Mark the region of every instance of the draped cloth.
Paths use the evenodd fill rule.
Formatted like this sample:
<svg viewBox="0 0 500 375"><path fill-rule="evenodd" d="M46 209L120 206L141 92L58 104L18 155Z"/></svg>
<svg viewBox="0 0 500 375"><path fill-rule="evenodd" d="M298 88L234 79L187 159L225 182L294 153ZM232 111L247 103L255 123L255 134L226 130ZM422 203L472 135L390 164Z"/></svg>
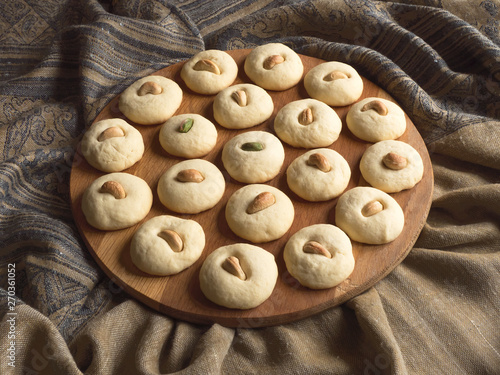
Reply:
<svg viewBox="0 0 500 375"><path fill-rule="evenodd" d="M304 0L300 1L256 0L43 0L8 0L0 6L0 373L5 374L371 374L498 374L500 370L500 32L500 0L422 0L393 2L354 0ZM398 101L423 137L432 160L435 184L430 213L422 232L406 259L374 287L343 304L296 322L263 328L227 328L220 325L196 325L158 313L128 295L99 269L78 232L70 210L69 179L75 148L84 132L108 102L138 78L188 58L202 50L251 48L268 42L280 42L305 55L348 63Z"/></svg>

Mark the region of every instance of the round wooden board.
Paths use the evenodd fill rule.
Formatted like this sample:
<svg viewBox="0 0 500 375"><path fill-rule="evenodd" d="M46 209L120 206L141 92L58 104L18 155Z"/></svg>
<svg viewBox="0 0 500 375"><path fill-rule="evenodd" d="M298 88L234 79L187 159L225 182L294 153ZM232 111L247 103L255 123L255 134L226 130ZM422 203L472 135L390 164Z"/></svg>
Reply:
<svg viewBox="0 0 500 375"><path fill-rule="evenodd" d="M407 116L407 131L398 139L412 145L422 156L425 170L423 178L414 188L392 195L404 209L406 223L403 232L398 238L386 245L366 245L353 242L353 250L356 261L355 269L348 279L336 287L325 290L313 290L303 287L287 272L282 255L285 244L292 234L303 227L318 223L336 224L334 210L337 199L319 203L308 202L295 195L287 186L285 171L291 161L308 150L295 148L284 144L286 158L280 174L267 183L282 190L292 199L296 213L292 227L281 239L258 245L274 254L278 265L279 275L275 289L269 299L256 308L248 310L230 309L218 306L206 299L200 290L198 276L201 265L208 254L220 246L245 241L232 233L225 220L224 213L226 203L231 194L244 185L232 179L223 168L221 153L224 143L235 135L245 131L264 130L273 133L273 120L279 109L291 101L309 97L301 81L296 87L282 92L269 92L275 104L274 113L268 121L253 128L239 131L226 129L216 124L218 135L218 145L204 158L218 166L226 178L226 190L222 200L213 208L197 215L180 215L169 211L160 202L156 193L157 182L166 169L183 159L169 156L161 147L158 136L161 125L153 126L142 126L132 123L143 135L145 146L144 158L124 172L139 176L148 182L154 193L153 207L147 217L135 226L117 231L100 231L88 225L81 210L82 195L86 187L95 179L104 174L90 166L78 151L72 166L70 189L73 214L80 232L94 258L107 275L131 295L156 310L179 319L196 323L209 324L214 322L231 327L260 327L285 323L301 319L342 303L368 289L388 274L405 258L415 242L426 220L430 208L433 186L433 174L430 160L425 144L410 119ZM145 221L155 216L167 214L192 219L201 224L206 234L206 246L200 259L188 269L176 275L164 277L151 276L138 270L131 261L129 250L131 239L137 228ZM347 160L353 173L347 189L360 185L367 185L362 179L359 169L359 161L365 149L372 144L356 139L345 125L345 117L350 107L334 107L342 120L343 126L339 139L330 146ZM212 107L214 96L205 96L194 93L186 87L180 76L183 61L154 73L175 80L184 91L183 101L177 113L199 113L214 122ZM238 64L239 74L235 83L250 82L243 69L244 60L249 50L228 51ZM364 79L364 89L362 97L379 97L393 100L386 92L368 80ZM116 96L101 112L94 121L117 117L125 118L118 109ZM301 55L305 72L325 61Z"/></svg>

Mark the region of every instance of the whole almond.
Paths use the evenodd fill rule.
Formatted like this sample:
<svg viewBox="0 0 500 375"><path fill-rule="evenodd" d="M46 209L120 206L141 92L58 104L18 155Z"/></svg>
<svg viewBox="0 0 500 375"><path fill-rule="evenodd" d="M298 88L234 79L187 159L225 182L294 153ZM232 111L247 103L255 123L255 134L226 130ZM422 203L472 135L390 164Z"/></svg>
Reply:
<svg viewBox="0 0 500 375"><path fill-rule="evenodd" d="M222 264L222 268L228 272L242 280L246 280L248 278L247 277L242 268L240 262L238 258L234 256L228 256Z"/></svg>
<svg viewBox="0 0 500 375"><path fill-rule="evenodd" d="M207 59L203 59L196 62L193 67L193 70L200 71L205 71L213 73L217 75L220 75L221 73L220 69L216 63L211 60Z"/></svg>
<svg viewBox="0 0 500 375"><path fill-rule="evenodd" d="M361 112L364 112L369 110L373 110L382 116L386 116L388 113L388 109L386 105L386 104L379 100L375 99L375 100L370 101L363 105L362 109L361 107Z"/></svg>
<svg viewBox="0 0 500 375"><path fill-rule="evenodd" d="M119 183L115 181L106 181L101 187L99 191L101 193L107 194L111 194L116 199L122 199L126 197L126 193L122 185Z"/></svg>
<svg viewBox="0 0 500 375"><path fill-rule="evenodd" d="M158 236L166 241L172 250L172 251L177 252L181 252L183 249L184 245L182 240L179 234L175 231L166 229L158 233Z"/></svg>
<svg viewBox="0 0 500 375"><path fill-rule="evenodd" d="M394 170L399 170L403 169L407 166L408 162L407 158L393 152L389 152L389 153L385 155L382 159L384 165L388 168Z"/></svg>
<svg viewBox="0 0 500 375"><path fill-rule="evenodd" d="M98 141L101 142L111 138L120 137L124 137L125 135L124 131L120 128L116 126L114 126L106 129L97 137Z"/></svg>
<svg viewBox="0 0 500 375"><path fill-rule="evenodd" d="M259 194L252 200L252 201L247 208L246 212L249 214L253 214L263 210L275 204L276 203L276 199L274 195L270 192L263 192Z"/></svg>
<svg viewBox="0 0 500 375"><path fill-rule="evenodd" d="M195 169L184 169L186 170L181 170L177 175L177 180L181 182L190 182L199 183L203 181L205 179L201 172Z"/></svg>
<svg viewBox="0 0 500 375"><path fill-rule="evenodd" d="M365 205L362 209L361 211L362 215L366 217L370 217L384 210L384 208L381 202L377 200L373 200Z"/></svg>
<svg viewBox="0 0 500 375"><path fill-rule="evenodd" d="M161 94L163 90L161 86L157 83L153 81L148 81L141 85L141 86L137 92L138 96L144 96L148 94L157 95Z"/></svg>
<svg viewBox="0 0 500 375"><path fill-rule="evenodd" d="M319 153L314 153L309 156L309 157L306 163L311 166L313 166L317 168L321 171L326 173L330 171L331 170L331 166L328 160L323 154Z"/></svg>
<svg viewBox="0 0 500 375"><path fill-rule="evenodd" d="M311 124L314 120L313 115L311 108L305 108L300 114L298 119L299 123L303 125L307 125Z"/></svg>
<svg viewBox="0 0 500 375"><path fill-rule="evenodd" d="M323 79L325 81L334 81L340 79L345 79L349 78L348 75L342 72L338 71L333 71L325 76Z"/></svg>
<svg viewBox="0 0 500 375"><path fill-rule="evenodd" d="M320 243L316 241L309 241L303 245L303 250L305 253L322 255L328 258L332 258L332 254Z"/></svg>

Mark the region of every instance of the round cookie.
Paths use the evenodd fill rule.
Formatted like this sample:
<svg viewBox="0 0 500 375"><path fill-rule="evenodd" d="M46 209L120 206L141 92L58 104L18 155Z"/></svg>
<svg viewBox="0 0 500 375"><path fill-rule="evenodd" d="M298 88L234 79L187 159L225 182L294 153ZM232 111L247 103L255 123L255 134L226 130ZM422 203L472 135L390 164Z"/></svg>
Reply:
<svg viewBox="0 0 500 375"><path fill-rule="evenodd" d="M329 106L322 102L315 99L303 99L291 102L282 107L277 114L274 120L274 129L277 135L281 140L294 147L312 148L327 147L337 140L341 131L342 123L336 112Z"/></svg>
<svg viewBox="0 0 500 375"><path fill-rule="evenodd" d="M163 123L175 113L179 107L182 101L183 93L179 85L174 81L165 77L156 75L151 75L140 79L136 81L123 91L119 98L119 109L126 117L137 124L146 125L151 125Z"/></svg>
<svg viewBox="0 0 500 375"><path fill-rule="evenodd" d="M288 185L292 191L302 198L309 201L325 201L337 197L347 188L351 174L350 166L341 154L331 149L323 148L311 150L298 157L291 162L286 173Z"/></svg>
<svg viewBox="0 0 500 375"><path fill-rule="evenodd" d="M162 215L150 219L140 226L133 236L130 249L132 262L141 270L149 274L163 276L176 274L191 266L201 255L205 245L205 235L201 225L192 220L188 220L166 215Z"/></svg>
<svg viewBox="0 0 500 375"><path fill-rule="evenodd" d="M244 67L245 72L250 79L256 84L261 87L268 90L282 91L290 88L294 86L301 80L304 69L302 62L298 54L286 45L279 43L269 43L255 48L250 52L245 60Z"/></svg>
<svg viewBox="0 0 500 375"><path fill-rule="evenodd" d="M226 52L219 50L207 50L199 52L195 55L183 65L181 72L181 77L190 89L197 93L208 95L215 94L232 84L236 78L238 71L237 65L233 58Z"/></svg>
<svg viewBox="0 0 500 375"><path fill-rule="evenodd" d="M222 126L229 129L242 129L252 127L262 123L271 117L274 109L274 104L270 95L262 88L253 84L244 83L231 86L218 93L214 100L213 106L214 116L215 120Z"/></svg>
<svg viewBox="0 0 500 375"><path fill-rule="evenodd" d="M402 231L404 226L404 214L402 209L395 199L386 193L378 189L371 187L364 187L358 186L344 193L338 200L335 211L335 217L336 225L340 228L354 241L369 244L384 244L392 241L397 238Z"/></svg>
<svg viewBox="0 0 500 375"><path fill-rule="evenodd" d="M95 228L103 230L115 230L127 228L136 224L146 217L152 207L153 199L153 194L148 184L142 178L126 173L116 172L101 176L92 182L85 190L82 199L82 211L88 223Z"/></svg>
<svg viewBox="0 0 500 375"><path fill-rule="evenodd" d="M192 113L194 114L184 114L173 116L162 125L159 135L159 141L164 150L170 154L175 156L189 158L199 158L209 153L217 143L217 131L215 125L210 121L201 115Z"/></svg>
<svg viewBox="0 0 500 375"><path fill-rule="evenodd" d="M221 247L215 250L206 258L201 267L199 277L201 290L208 299L217 304L225 307L239 309L250 309L256 307L269 298L274 289L278 275L277 265L273 255L262 248L250 244L238 243Z"/></svg>
<svg viewBox="0 0 500 375"><path fill-rule="evenodd" d="M294 234L290 238L286 243L283 255L288 272L304 286L314 289L324 289L336 286L346 279L352 272L354 268L355 262L353 254L351 241L347 235L338 227L328 224L315 224L301 229Z"/></svg>
<svg viewBox="0 0 500 375"><path fill-rule="evenodd" d="M251 184L243 187L234 192L229 199L226 206L225 215L228 225L233 232L240 237L255 243L259 243L271 241L280 238L288 231L292 224L294 219L294 208L292 202L283 192L276 188L268 185L258 184Z"/></svg>
<svg viewBox="0 0 500 375"><path fill-rule="evenodd" d="M384 140L392 140L400 137L406 131L406 120L404 111L396 104L391 101L381 98L371 97L361 100L353 105L348 112L346 118L346 123L348 127L355 136L363 140L370 142L376 142Z"/></svg>
<svg viewBox="0 0 500 375"><path fill-rule="evenodd" d="M240 182L247 183L260 183L268 181L275 177L279 172L283 164L285 155L283 146L278 138L269 132L261 131L250 131L238 135L229 140L223 147L222 156L222 161L225 168L232 178Z"/></svg>
<svg viewBox="0 0 500 375"><path fill-rule="evenodd" d="M357 101L360 97L363 91L363 80L352 66L341 62L331 61L317 65L308 71L304 78L304 85L309 95L313 98L332 106L344 106L349 105Z"/></svg>
<svg viewBox="0 0 500 375"><path fill-rule="evenodd" d="M221 172L215 165L208 161L201 159L192 159L179 162L168 169L159 179L157 190L160 201L167 208L177 213L194 214L207 210L215 206L223 196L225 188L225 181Z"/></svg>
<svg viewBox="0 0 500 375"><path fill-rule="evenodd" d="M360 161L360 170L364 179L371 185L387 193L394 193L414 187L422 178L424 169L422 159L419 153L410 145L404 142L393 140L379 141L366 149Z"/></svg>
<svg viewBox="0 0 500 375"><path fill-rule="evenodd" d="M99 170L105 172L119 172L130 167L142 158L144 151L144 144L142 136L139 131L122 119L116 118L98 121L94 123L85 133L82 139L81 146L81 152L90 165Z"/></svg>

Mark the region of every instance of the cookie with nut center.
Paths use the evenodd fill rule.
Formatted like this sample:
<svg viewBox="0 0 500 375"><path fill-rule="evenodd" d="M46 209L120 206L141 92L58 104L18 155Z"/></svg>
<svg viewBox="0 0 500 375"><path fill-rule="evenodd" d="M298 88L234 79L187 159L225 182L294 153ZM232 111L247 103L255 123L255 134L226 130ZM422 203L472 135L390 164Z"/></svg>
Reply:
<svg viewBox="0 0 500 375"><path fill-rule="evenodd" d="M249 131L235 136L228 141L224 146L222 152L222 160L224 167L232 178L240 182L247 183L262 183L271 180L279 174L285 159L285 152L281 141L271 133L263 131Z"/></svg>
<svg viewBox="0 0 500 375"><path fill-rule="evenodd" d="M360 161L360 170L364 179L372 186L388 193L394 193L413 188L423 177L424 168L422 159L419 153L409 144L401 141L393 140L379 141L366 149Z"/></svg>
<svg viewBox="0 0 500 375"><path fill-rule="evenodd" d="M314 289L323 289L335 287L349 277L353 270L355 265L355 260L353 254L351 241L347 235L339 228L330 224L317 224L305 227L294 233L286 243L283 255L288 272L304 286Z"/></svg>
<svg viewBox="0 0 500 375"><path fill-rule="evenodd" d="M338 197L348 186L351 175L351 169L344 157L334 150L326 148L321 148L308 151L292 161L288 167L286 172L287 182L291 190L303 199L314 202L325 201Z"/></svg>
<svg viewBox="0 0 500 375"><path fill-rule="evenodd" d="M207 210L215 206L219 202L223 195L225 190L225 180L220 170L212 163L203 159L192 159L182 161L172 166L163 173L159 180L157 188L158 195L161 202L164 206L172 211L179 213L194 214Z"/></svg>
<svg viewBox="0 0 500 375"><path fill-rule="evenodd" d="M396 200L388 194L376 188L363 186L358 186L342 194L338 200L335 209L335 224L341 229L354 241L369 244L382 244L390 242L397 238L401 233L404 227L405 218L403 210Z"/></svg>
<svg viewBox="0 0 500 375"><path fill-rule="evenodd" d="M152 206L153 200L153 194L148 184L141 178L127 173L119 172L104 175L96 179L86 188L82 197L82 211L88 223L95 228L103 230L115 230L127 228L136 224L145 218Z"/></svg>
<svg viewBox="0 0 500 375"><path fill-rule="evenodd" d="M216 304L230 308L241 309L250 309L258 306L267 300L272 293L276 284L278 273L277 265L273 255L260 247L253 245L240 243L219 247L208 255L201 267L199 275L201 290L206 297Z"/></svg>
<svg viewBox="0 0 500 375"><path fill-rule="evenodd" d="M329 61L318 65L309 70L304 77L304 85L308 94L313 98L332 106L344 106L349 105L355 102L361 97L364 87L362 78L352 66L341 62L333 61Z"/></svg>
<svg viewBox="0 0 500 375"><path fill-rule="evenodd" d="M181 70L181 77L190 89L197 93L208 95L216 94L222 90L230 86L236 78L238 73L238 66L232 57L226 52L219 50L206 50L200 52L195 55L184 64Z"/></svg>
<svg viewBox="0 0 500 375"><path fill-rule="evenodd" d="M201 255L205 245L205 234L201 225L194 221L180 218L168 215L161 215L150 219L141 225L134 235L131 242L130 251L132 262L141 270L149 274L163 276L176 274L186 269L196 262Z"/></svg>
<svg viewBox="0 0 500 375"><path fill-rule="evenodd" d="M349 110L346 116L346 123L350 131L359 139L374 143L385 140L394 140L403 135L406 130L406 117L404 111L395 103L386 99L373 97L369 97L361 100L353 105Z"/></svg>
<svg viewBox="0 0 500 375"><path fill-rule="evenodd" d="M90 128L86 131L82 139L81 146L81 151L88 163L98 170L105 172L120 172L130 167L140 160L144 153L144 142L141 133L123 119L115 118L98 121L92 124Z"/></svg>
<svg viewBox="0 0 500 375"><path fill-rule="evenodd" d="M293 204L288 196L278 189L272 186L261 184L251 184L243 187L234 192L228 200L225 211L226 220L230 229L237 235L254 243L261 243L275 240L283 236L289 229L293 222L295 213Z"/></svg>
<svg viewBox="0 0 500 375"><path fill-rule="evenodd" d="M138 124L145 125L152 125L161 124L173 116L181 104L183 96L182 90L176 82L163 76L155 75L140 78L123 91L119 98L118 106L121 112L130 120Z"/></svg>
<svg viewBox="0 0 500 375"><path fill-rule="evenodd" d="M269 43L254 48L245 59L244 68L246 74L254 83L263 88L268 90L281 91L288 89L298 84L302 77L304 69L302 61L299 55L289 47L281 43Z"/></svg>

